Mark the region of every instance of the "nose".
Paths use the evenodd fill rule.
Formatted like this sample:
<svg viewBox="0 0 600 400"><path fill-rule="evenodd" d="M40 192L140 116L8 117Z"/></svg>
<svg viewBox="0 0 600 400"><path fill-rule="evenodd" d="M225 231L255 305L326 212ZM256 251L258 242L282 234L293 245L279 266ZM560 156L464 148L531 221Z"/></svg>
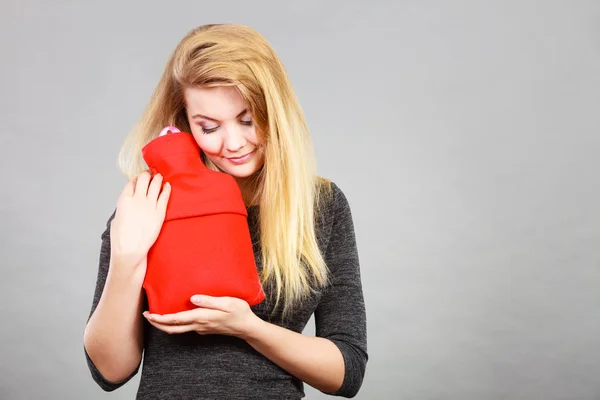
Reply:
<svg viewBox="0 0 600 400"><path fill-rule="evenodd" d="M239 128L235 127L230 127L232 128L227 129L224 141L224 145L228 152L234 153L238 151L244 147L246 143L246 140L243 133Z"/></svg>

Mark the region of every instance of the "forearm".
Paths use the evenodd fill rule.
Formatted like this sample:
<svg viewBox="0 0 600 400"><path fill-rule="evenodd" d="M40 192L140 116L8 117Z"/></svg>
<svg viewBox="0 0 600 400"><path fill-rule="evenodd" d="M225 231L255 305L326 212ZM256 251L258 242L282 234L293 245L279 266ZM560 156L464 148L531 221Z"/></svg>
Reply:
<svg viewBox="0 0 600 400"><path fill-rule="evenodd" d="M115 268L111 261L111 264L104 289L98 304L85 329L84 336L85 349L97 368L107 380L117 382L129 376L135 369L141 360L143 348L143 328L142 319L143 295L140 280L132 274L122 272L126 268ZM134 271L133 267L127 271Z"/></svg>
<svg viewBox="0 0 600 400"><path fill-rule="evenodd" d="M256 318L244 339L257 351L294 376L313 387L327 393L335 392L343 383L345 370L343 356L335 344L326 338L306 336Z"/></svg>

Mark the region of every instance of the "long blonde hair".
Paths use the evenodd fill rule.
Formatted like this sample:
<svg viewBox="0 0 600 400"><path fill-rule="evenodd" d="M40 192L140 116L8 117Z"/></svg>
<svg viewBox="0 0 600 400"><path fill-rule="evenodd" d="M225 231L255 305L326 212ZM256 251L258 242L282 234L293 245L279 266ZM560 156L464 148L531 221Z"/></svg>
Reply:
<svg viewBox="0 0 600 400"><path fill-rule="evenodd" d="M259 138L264 145L265 163L254 188L255 200L259 205L262 263L261 280L274 288L275 308L282 302L284 315L299 300L327 283L328 271L314 232L320 193L328 193L329 182L317 177L315 156L311 139L302 111L284 67L279 58L262 35L248 27L231 24L203 25L190 31L180 42L173 53L143 115L127 137L119 154L119 166L129 179L146 169L140 149L158 134L164 126L173 125L191 133L185 110L184 87L234 86L248 103ZM219 170L204 155L203 160L209 168Z"/></svg>

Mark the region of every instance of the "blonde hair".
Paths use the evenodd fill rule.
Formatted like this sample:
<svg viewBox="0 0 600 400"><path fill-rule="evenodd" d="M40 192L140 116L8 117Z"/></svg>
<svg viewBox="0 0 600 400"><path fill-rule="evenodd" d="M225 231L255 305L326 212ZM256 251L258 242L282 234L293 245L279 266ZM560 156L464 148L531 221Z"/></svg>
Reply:
<svg viewBox="0 0 600 400"><path fill-rule="evenodd" d="M254 201L259 203L262 263L261 278L264 284L274 285L275 309L282 303L284 315L297 302L316 289L325 285L328 279L328 270L318 245L315 228L320 192L329 193L329 182L316 176L316 163L311 138L302 111L284 67L279 58L262 35L248 27L231 24L203 25L190 31L180 42L173 53L143 115L127 137L119 154L119 166L129 179L147 169L140 149L156 136L164 126L172 125L191 133L185 110L183 90L188 87L234 86L247 102L255 124L258 137L264 146L265 157L264 166L254 182ZM204 155L203 160L208 167L218 170Z"/></svg>

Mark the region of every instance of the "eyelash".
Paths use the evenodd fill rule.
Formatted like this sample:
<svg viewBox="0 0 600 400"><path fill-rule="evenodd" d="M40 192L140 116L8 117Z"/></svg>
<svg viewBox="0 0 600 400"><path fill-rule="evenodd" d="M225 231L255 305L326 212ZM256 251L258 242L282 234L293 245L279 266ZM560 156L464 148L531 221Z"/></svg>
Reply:
<svg viewBox="0 0 600 400"><path fill-rule="evenodd" d="M209 134L214 132L220 127L218 126L217 126L213 128L207 128L201 127L203 133L205 134ZM252 126L254 122L250 121L240 121L241 124L247 126Z"/></svg>

